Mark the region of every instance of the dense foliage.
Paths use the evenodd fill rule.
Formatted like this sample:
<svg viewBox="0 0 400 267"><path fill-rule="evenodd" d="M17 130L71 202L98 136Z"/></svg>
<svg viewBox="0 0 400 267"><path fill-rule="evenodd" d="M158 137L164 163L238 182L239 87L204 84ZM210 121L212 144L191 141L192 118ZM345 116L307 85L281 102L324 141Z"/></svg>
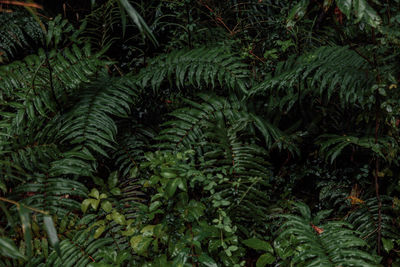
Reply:
<svg viewBox="0 0 400 267"><path fill-rule="evenodd" d="M11 1L0 1L0 266L210 266L400 266L400 163L399 158L400 96L398 85L400 81L400 0L308 0L290 1L268 0L186 0Z"/></svg>

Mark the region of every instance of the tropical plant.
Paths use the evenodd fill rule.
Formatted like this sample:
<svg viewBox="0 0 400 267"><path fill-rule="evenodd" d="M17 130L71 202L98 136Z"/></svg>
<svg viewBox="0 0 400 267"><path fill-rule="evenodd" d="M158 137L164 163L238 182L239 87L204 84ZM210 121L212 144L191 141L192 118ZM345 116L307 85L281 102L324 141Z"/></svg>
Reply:
<svg viewBox="0 0 400 267"><path fill-rule="evenodd" d="M400 1L338 1L278 1L274 0L196 1L140 1L126 0L49 2L15 1L0 0L0 213L0 266L309 266L396 266L400 264L399 207L399 128L400 104L399 84Z"/></svg>

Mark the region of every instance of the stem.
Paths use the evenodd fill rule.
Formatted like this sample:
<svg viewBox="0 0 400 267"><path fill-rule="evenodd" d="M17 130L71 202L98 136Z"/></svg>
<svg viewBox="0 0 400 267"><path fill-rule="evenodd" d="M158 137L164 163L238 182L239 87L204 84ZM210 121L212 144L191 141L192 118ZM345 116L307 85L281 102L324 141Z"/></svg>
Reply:
<svg viewBox="0 0 400 267"><path fill-rule="evenodd" d="M378 217L377 240L377 251L378 255L381 255L381 231L382 217L381 212L382 208L382 204L379 192L379 183L378 179L379 167L379 160L377 156L376 155L375 162L375 170L374 175L375 189L376 197L378 204ZM379 111L380 102L379 99L379 95L377 92L375 95L375 144L379 143L378 142L378 133L380 124ZM377 81L379 85L381 83L381 79L378 67L376 54L374 50L373 59L374 61L374 65L377 71ZM372 38L374 43L376 43L375 32L373 28L372 30Z"/></svg>
<svg viewBox="0 0 400 267"><path fill-rule="evenodd" d="M375 167L374 178L375 188L376 198L378 202L378 218L377 239L377 252L379 256L381 252L381 224L382 218L381 214L382 204L379 192L379 183L378 179L379 165L379 160L377 156L375 159ZM379 124L380 124L379 119L378 109L378 105L377 103L376 116L375 137L375 143L376 145L378 140L378 136Z"/></svg>
<svg viewBox="0 0 400 267"><path fill-rule="evenodd" d="M0 197L0 201L2 201L10 203L15 205L19 208L21 205L21 204L17 202L6 198ZM26 208L36 212L41 213L45 215L48 215L48 212L46 211L41 210L27 206L24 205Z"/></svg>
<svg viewBox="0 0 400 267"><path fill-rule="evenodd" d="M57 99L55 92L53 81L53 75L52 70L49 59L48 52L48 51L45 52L46 60L46 64L48 68L49 72L49 78L50 86L53 98L57 105L60 111L61 111L61 106Z"/></svg>

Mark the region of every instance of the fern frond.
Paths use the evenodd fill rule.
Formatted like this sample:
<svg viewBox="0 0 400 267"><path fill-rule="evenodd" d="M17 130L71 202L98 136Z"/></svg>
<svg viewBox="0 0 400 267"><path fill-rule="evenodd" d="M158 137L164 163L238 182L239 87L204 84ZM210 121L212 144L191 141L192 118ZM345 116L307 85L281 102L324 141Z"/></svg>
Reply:
<svg viewBox="0 0 400 267"><path fill-rule="evenodd" d="M117 137L117 148L112 156L115 161L115 165L120 169L118 171L122 173L122 177L127 177L131 170L138 167L139 163L144 160L144 154L148 148L151 144L151 140L155 139L156 133L150 128L145 126L138 123L134 120L130 118L129 121L132 125L128 128L124 128L123 134Z"/></svg>
<svg viewBox="0 0 400 267"><path fill-rule="evenodd" d="M363 205L358 205L356 210L352 211L346 220L351 223L360 234L360 238L361 237L374 247L376 246L376 235L378 231L378 203L376 197L371 197L373 198L365 199ZM395 224L394 225L395 220L392 207L392 198L382 195L381 198L382 202L381 215L381 233L383 237L390 239L396 239L400 238L400 233Z"/></svg>
<svg viewBox="0 0 400 267"><path fill-rule="evenodd" d="M241 62L240 58L231 53L227 52L224 47L210 48L203 47L190 50L177 50L167 55L162 55L153 59L146 68L141 71L137 77L138 82L141 87L151 86L154 91L158 90L164 81L168 80L171 86L175 85L180 88L190 85L196 87L204 88L208 85L208 89L215 88L219 85L220 87L243 92L246 95L249 84L249 78L250 74L247 65Z"/></svg>
<svg viewBox="0 0 400 267"><path fill-rule="evenodd" d="M121 21L121 17L120 8L116 0L110 0L105 3L96 9L92 11L89 15L84 18L83 23L85 27L81 38L85 38L93 47L100 49L106 48L112 45L116 38L113 34L113 31L119 30L119 25L118 25Z"/></svg>
<svg viewBox="0 0 400 267"><path fill-rule="evenodd" d="M297 203L297 209L301 212L301 216L297 215L281 215L288 220L280 227L282 231L277 239L278 242L283 239L288 239L292 234L295 238L295 245L299 249L294 256L291 263L297 266L353 266L378 266L378 260L373 256L364 250L367 246L367 242L356 236L355 231L351 230L352 225L348 223L340 221L333 221L321 224L320 219L329 213L323 210L312 219L311 212L308 206L303 203Z"/></svg>
<svg viewBox="0 0 400 267"><path fill-rule="evenodd" d="M174 119L163 124L167 128L161 131L157 139L164 142L159 146L167 150L176 150L185 151L191 149L196 150L195 157L199 159L199 164L205 172L215 176L223 170L229 173L229 183L218 184L215 188L216 193L220 194L222 198L230 203L229 209L229 217L239 225L252 222L253 227L240 230L248 234L253 230L261 234L264 230L263 226L266 222L267 208L269 204L269 196L265 193L269 185L269 180L272 174L266 159L268 155L266 149L258 145L259 141L254 134L257 128L265 126L264 122L254 114L249 112L243 102L239 101L235 95L225 98L210 95L200 94L202 102L198 103L190 100L183 100L191 106L176 110L171 113ZM269 129L264 129L263 133L267 135L266 140L273 140L276 136L269 136ZM278 129L272 128L273 133L281 133Z"/></svg>
<svg viewBox="0 0 400 267"><path fill-rule="evenodd" d="M71 239L65 239L60 242L61 258L57 255L58 254L54 251L50 254L45 264L38 266L55 266L84 267L93 262L101 261L102 257L99 250L108 247L112 246L113 241L112 238L103 238L95 239L91 236L91 232L86 230L81 230L76 233Z"/></svg>
<svg viewBox="0 0 400 267"><path fill-rule="evenodd" d="M383 158L385 157L383 153L384 148L388 148L391 144L392 138L379 138L377 144L375 144L375 138L371 136L362 137L358 137L346 135L324 134L319 137L316 143L321 145L320 152L325 155L326 159L330 158L331 163L339 156L343 149L348 146L352 145L370 150L379 156Z"/></svg>
<svg viewBox="0 0 400 267"><path fill-rule="evenodd" d="M94 153L99 154L105 157L109 157L106 149L115 149L115 139L117 132L117 127L112 116L121 117L127 117L130 111L129 104L133 102L133 97L135 94L135 89L128 79L112 79L105 74L96 81L87 84L81 92L79 101L77 102L72 110L59 118L60 127L57 137L61 144L66 143L72 144L76 147L70 151L63 154L64 158L53 163L52 170L53 175L66 174L77 174L88 175L87 166L87 161L94 161Z"/></svg>
<svg viewBox="0 0 400 267"><path fill-rule="evenodd" d="M37 175L34 181L30 181L23 183L16 187L11 196L18 196L19 199L23 199L22 203L34 208L48 211L52 214L62 217L66 215L67 213L80 210L81 204L75 198L83 198L87 196L88 190L84 185L76 181L60 178L48 178L43 175Z"/></svg>
<svg viewBox="0 0 400 267"><path fill-rule="evenodd" d="M274 77L263 82L256 86L252 92L253 95L266 95L279 96L274 98L275 103L270 102L273 107L283 109L284 106L288 110L291 108L293 99L300 100L310 96L315 97L325 97L329 100L334 94L338 95L341 104L352 103L363 103L369 93L374 80L373 75L369 75L370 71L370 65L366 60L354 51L347 47L335 46L330 47L321 47L294 60L293 58L279 64L275 73Z"/></svg>
<svg viewBox="0 0 400 267"><path fill-rule="evenodd" d="M39 24L34 18L25 12L19 11L18 11L8 13L4 12L0 12L0 55L4 56L6 61L10 61L23 49L28 49L35 45L39 44L43 42L43 34Z"/></svg>
<svg viewBox="0 0 400 267"><path fill-rule="evenodd" d="M103 66L105 62L99 59L100 54L92 54L90 50L90 46L86 45L81 48L73 44L71 48L65 48L62 52L53 50L47 55L45 51L39 50L37 55L31 55L27 57L22 61L15 61L11 64L0 67L0 100L3 108L13 112L6 117L6 121L11 122L9 130L5 132L10 135L17 133L20 128L26 127L26 122L31 121L38 117L43 117L48 118L59 110L60 102L66 102L67 99L81 83L90 81L88 78L98 71L100 66Z"/></svg>

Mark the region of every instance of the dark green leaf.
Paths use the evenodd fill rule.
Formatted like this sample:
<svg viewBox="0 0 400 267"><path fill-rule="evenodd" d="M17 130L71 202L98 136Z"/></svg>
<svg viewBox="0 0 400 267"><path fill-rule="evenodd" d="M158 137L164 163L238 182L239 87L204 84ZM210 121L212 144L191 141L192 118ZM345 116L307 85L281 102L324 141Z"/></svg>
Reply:
<svg viewBox="0 0 400 267"><path fill-rule="evenodd" d="M26 253L28 258L32 258L32 236L31 232L30 213L29 211L23 204L19 205L19 213L23 231L26 248Z"/></svg>
<svg viewBox="0 0 400 267"><path fill-rule="evenodd" d="M219 266L217 264L211 257L204 253L203 253L198 257L198 261L203 265L209 267L215 267Z"/></svg>
<svg viewBox="0 0 400 267"><path fill-rule="evenodd" d="M9 257L11 258L18 259L18 258L26 260L26 257L22 254L20 252L11 239L7 238L0 238L0 254L5 257Z"/></svg>
<svg viewBox="0 0 400 267"><path fill-rule="evenodd" d="M257 238L252 238L242 241L245 245L255 250L260 250L272 253L273 254L274 252L272 247L268 242L261 240Z"/></svg>
<svg viewBox="0 0 400 267"><path fill-rule="evenodd" d="M336 0L337 5L339 9L340 9L343 14L345 14L348 19L350 19L352 3L353 0Z"/></svg>
<svg viewBox="0 0 400 267"><path fill-rule="evenodd" d="M53 220L51 216L46 215L43 217L44 227L45 229L49 239L51 246L53 246L59 256L60 257L61 257L61 253L60 248L59 241L57 233Z"/></svg>
<svg viewBox="0 0 400 267"><path fill-rule="evenodd" d="M272 254L268 253L264 253L266 254L262 254L258 259L256 263L256 267L263 267L269 264L270 264L274 263L275 259L275 258Z"/></svg>

